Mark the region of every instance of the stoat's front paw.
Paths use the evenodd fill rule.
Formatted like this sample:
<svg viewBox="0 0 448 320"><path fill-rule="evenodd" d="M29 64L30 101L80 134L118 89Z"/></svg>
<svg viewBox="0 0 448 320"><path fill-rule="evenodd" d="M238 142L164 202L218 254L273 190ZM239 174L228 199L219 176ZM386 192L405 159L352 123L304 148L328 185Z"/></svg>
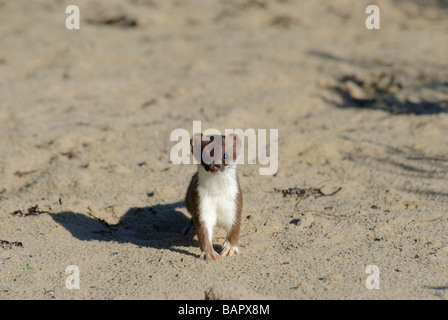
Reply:
<svg viewBox="0 0 448 320"><path fill-rule="evenodd" d="M235 253L235 255L239 254L239 251L237 246L232 246L227 242L226 242L223 247L223 249L221 253L221 256L225 256L230 257L234 255Z"/></svg>
<svg viewBox="0 0 448 320"><path fill-rule="evenodd" d="M213 261L217 260L220 256L217 252L213 251L209 252L203 251L201 255L201 258L207 261Z"/></svg>

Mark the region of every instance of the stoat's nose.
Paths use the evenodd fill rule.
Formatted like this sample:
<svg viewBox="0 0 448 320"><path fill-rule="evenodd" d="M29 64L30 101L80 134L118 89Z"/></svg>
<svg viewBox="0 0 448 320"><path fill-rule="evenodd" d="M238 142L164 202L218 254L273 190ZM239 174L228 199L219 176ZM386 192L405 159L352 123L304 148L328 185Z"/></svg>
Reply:
<svg viewBox="0 0 448 320"><path fill-rule="evenodd" d="M210 164L210 168L209 166L211 172L218 172L220 168L220 166L216 164L212 164L211 166Z"/></svg>

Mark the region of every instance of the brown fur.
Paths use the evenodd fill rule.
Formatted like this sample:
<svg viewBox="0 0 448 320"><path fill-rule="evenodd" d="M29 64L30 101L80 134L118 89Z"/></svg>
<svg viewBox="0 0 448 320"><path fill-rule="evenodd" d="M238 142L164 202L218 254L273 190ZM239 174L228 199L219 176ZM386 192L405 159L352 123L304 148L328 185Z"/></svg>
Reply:
<svg viewBox="0 0 448 320"><path fill-rule="evenodd" d="M195 173L192 178L189 185L186 196L186 205L188 212L192 215L192 220L198 239L203 258L206 260L216 260L219 256L214 250L211 241L210 241L208 232L199 219L199 211L200 197L198 193L198 184L199 182L198 173ZM237 247L238 243L241 222L242 204L243 203L241 190L237 177L238 189L238 194L236 200L236 214L234 223L228 235L227 240L232 247ZM232 145L225 146L225 137L222 135L222 149L231 155L231 161L235 160L240 146L240 142L238 138L234 139L232 136ZM209 142L205 142L198 139L202 139L202 134L200 135L196 135L191 141L191 151L193 154L193 145L196 143L200 144L201 153L204 148ZM220 171L223 171L230 162L226 163L218 164ZM210 167L203 163L201 158L201 164L206 170L210 170Z"/></svg>

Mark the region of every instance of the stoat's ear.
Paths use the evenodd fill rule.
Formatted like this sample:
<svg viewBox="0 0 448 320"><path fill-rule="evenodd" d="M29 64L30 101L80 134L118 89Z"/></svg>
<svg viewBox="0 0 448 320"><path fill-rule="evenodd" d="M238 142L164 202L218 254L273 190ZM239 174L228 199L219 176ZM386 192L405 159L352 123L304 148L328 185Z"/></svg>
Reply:
<svg viewBox="0 0 448 320"><path fill-rule="evenodd" d="M239 137L237 136L239 135L233 134L229 134L229 137L233 140L234 148L236 148L237 151L239 151L241 147L241 141Z"/></svg>
<svg viewBox="0 0 448 320"><path fill-rule="evenodd" d="M202 136L204 135L201 133L195 133L193 137L190 140L191 151L193 154L194 146L198 146L199 150L201 150Z"/></svg>
<svg viewBox="0 0 448 320"><path fill-rule="evenodd" d="M232 134L227 135L225 140L227 141L231 141L233 143L228 146L226 146L226 149L229 150L229 147L233 152L233 160L236 160L240 152L241 146L241 141L238 135L232 133Z"/></svg>
<svg viewBox="0 0 448 320"><path fill-rule="evenodd" d="M202 133L196 133L190 140L191 152L193 155L193 156L198 162L199 163L201 162L202 146Z"/></svg>

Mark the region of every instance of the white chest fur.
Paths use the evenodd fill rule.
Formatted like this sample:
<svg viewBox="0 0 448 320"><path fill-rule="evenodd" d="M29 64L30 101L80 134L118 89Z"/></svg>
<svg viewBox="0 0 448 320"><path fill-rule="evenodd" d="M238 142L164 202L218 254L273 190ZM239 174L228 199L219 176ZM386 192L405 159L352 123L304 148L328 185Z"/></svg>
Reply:
<svg viewBox="0 0 448 320"><path fill-rule="evenodd" d="M199 166L198 177L198 193L200 201L199 214L199 218L205 225L208 230L210 239L212 236L213 228L216 226L224 228L228 232L229 232L235 220L236 214L236 199L239 192L236 171L236 164L233 165L229 165L224 172L212 173L204 171L206 170L201 166Z"/></svg>

